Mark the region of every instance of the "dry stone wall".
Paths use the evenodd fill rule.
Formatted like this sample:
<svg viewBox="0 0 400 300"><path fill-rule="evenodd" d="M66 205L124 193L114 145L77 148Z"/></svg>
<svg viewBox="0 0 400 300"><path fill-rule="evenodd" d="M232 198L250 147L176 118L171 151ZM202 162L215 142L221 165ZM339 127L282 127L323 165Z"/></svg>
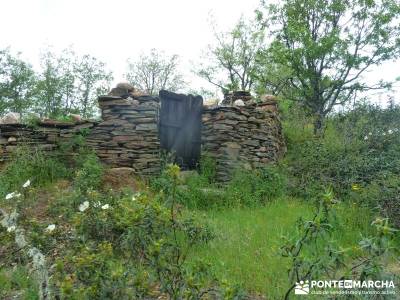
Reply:
<svg viewBox="0 0 400 300"><path fill-rule="evenodd" d="M239 167L252 168L257 168L276 161L280 158L285 151L285 146L282 134L281 124L278 113L276 101L271 100L259 104L255 103L240 107L232 106L220 106L204 109L202 117L202 151L208 153L211 157L215 159L217 168L217 178L221 181L228 181L231 177L235 169Z"/></svg>
<svg viewBox="0 0 400 300"><path fill-rule="evenodd" d="M99 104L102 114L102 120L91 132L87 138L87 144L95 149L99 157L104 163L113 167L133 167L138 174L145 175L157 174L160 169L160 160L159 151L160 145L158 135L158 119L159 101L157 97L143 96L122 98L118 96L105 96L99 98Z"/></svg>
<svg viewBox="0 0 400 300"><path fill-rule="evenodd" d="M0 124L0 163L9 160L12 154L18 147L25 146L32 148L35 148L49 154L53 152L58 147L59 143L66 142L72 137L83 129L88 129L93 128L96 124L96 122L90 121L82 121L74 123L70 123L53 121L42 121L34 126L30 126L21 124Z"/></svg>
<svg viewBox="0 0 400 300"><path fill-rule="evenodd" d="M50 121L39 122L35 127L19 124L0 124L0 162L8 160L18 146L26 145L38 148L50 154L58 147L59 143L66 141L85 128L90 129L86 139L87 143L97 154L102 162L111 167L129 167L134 169L136 174L145 176L158 174L160 170L160 146L158 124L160 103L158 97L144 96L129 90L124 87L113 89L114 93L99 98L99 104L101 111L101 121L77 121L73 123ZM276 100L266 97L262 103L255 103L251 98L241 99L249 96L240 94L240 99L246 104L241 106L227 105L212 107L204 107L202 115L202 151L207 153L216 160L217 168L217 180L226 181L230 179L234 170L239 166L250 168L255 168L278 160L285 151L285 148ZM230 103L237 98L230 96Z"/></svg>
<svg viewBox="0 0 400 300"><path fill-rule="evenodd" d="M157 97L143 96L129 97L113 96L104 96L99 98L99 104L102 115L102 121L98 122L84 121L73 123L66 123L53 121L41 122L35 127L19 124L0 124L0 162L8 160L17 147L24 145L42 150L49 154L56 149L60 143L65 142L84 128L90 128L89 133L86 137L86 144L95 151L102 162L111 167L129 167L134 169L137 174L144 176L158 174L160 170L160 165L158 129L158 119L159 101Z"/></svg>

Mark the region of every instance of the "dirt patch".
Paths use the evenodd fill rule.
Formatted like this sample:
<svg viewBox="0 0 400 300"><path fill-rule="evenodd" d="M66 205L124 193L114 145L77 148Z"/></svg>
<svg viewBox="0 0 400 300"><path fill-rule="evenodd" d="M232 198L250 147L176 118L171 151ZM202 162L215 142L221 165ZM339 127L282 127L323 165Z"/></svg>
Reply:
<svg viewBox="0 0 400 300"><path fill-rule="evenodd" d="M46 220L48 217L48 208L50 203L57 200L55 197L57 196L59 191L66 190L71 187L71 183L67 180L58 180L53 186L49 187L42 188L36 191L34 195L34 199L29 199L30 195L28 193L27 197L28 201L31 201L30 205L25 206L22 213L26 218L30 219L34 219L42 221Z"/></svg>
<svg viewBox="0 0 400 300"><path fill-rule="evenodd" d="M134 190L132 191L137 191L140 185L140 181L136 175L134 169L126 167L119 168L112 168L105 170L102 180L102 184L103 188L108 189L119 190L124 188L128 188Z"/></svg>

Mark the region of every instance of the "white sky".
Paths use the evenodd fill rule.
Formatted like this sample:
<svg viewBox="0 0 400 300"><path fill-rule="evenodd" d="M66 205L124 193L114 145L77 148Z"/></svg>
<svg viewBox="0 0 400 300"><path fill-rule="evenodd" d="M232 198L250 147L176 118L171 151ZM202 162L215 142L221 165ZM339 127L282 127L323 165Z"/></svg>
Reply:
<svg viewBox="0 0 400 300"><path fill-rule="evenodd" d="M56 51L67 47L72 44L74 49L80 54L88 53L106 62L109 69L113 70L116 83L122 81L126 66L126 60L130 57L134 59L142 52L148 52L152 47L164 51L168 54L178 54L181 59L181 67L191 82L190 87L197 88L206 83L191 74L192 63L198 59L209 43L213 42L213 35L210 24L210 15L212 15L222 30L228 30L242 15L252 17L255 9L258 5L259 0L200 0L196 1L190 0L129 0L79 0L0 0L0 49L10 46L12 51L22 51L22 57L38 67L39 51L47 45L53 45Z"/></svg>
<svg viewBox="0 0 400 300"><path fill-rule="evenodd" d="M130 57L134 59L142 52L146 52L153 48L163 50L168 54L178 54L181 58L181 67L191 88L196 89L202 86L210 88L204 81L191 74L192 63L197 61L209 43L213 43L213 35L210 24L210 14L215 19L221 31L229 30L242 15L252 18L260 0L132 0L0 0L0 49L10 46L12 51L22 51L22 57L37 67L40 49L52 44L56 51L72 45L78 54L90 54L107 63L108 68L114 72L115 82L122 81L126 66L126 60ZM391 62L366 75L372 80L381 79L392 80L400 75L400 64Z"/></svg>

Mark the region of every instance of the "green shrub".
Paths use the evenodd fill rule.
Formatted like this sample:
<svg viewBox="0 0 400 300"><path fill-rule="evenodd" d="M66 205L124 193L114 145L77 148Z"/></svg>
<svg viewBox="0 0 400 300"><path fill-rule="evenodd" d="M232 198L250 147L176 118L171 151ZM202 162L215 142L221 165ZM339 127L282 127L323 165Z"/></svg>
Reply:
<svg viewBox="0 0 400 300"><path fill-rule="evenodd" d="M288 142L288 153L285 160L290 175L292 191L295 195L308 196L316 195L321 191L320 186L332 186L341 197L347 197L353 184L367 185L378 178L395 175L400 176L400 131L397 121L400 117L400 108L395 106L384 109L372 106L364 105L344 114L340 114L333 116L328 120L325 135L321 138L311 138L294 140L294 124L289 125L290 138ZM299 128L299 135L303 134Z"/></svg>
<svg viewBox="0 0 400 300"><path fill-rule="evenodd" d="M216 178L216 162L209 154L205 153L203 153L201 159L200 158L199 174L210 183L214 183Z"/></svg>
<svg viewBox="0 0 400 300"><path fill-rule="evenodd" d="M101 183L103 172L103 168L98 157L97 157L95 153L90 153L79 158L83 161L80 163L82 164L81 168L76 171L74 182L75 187L80 191L85 193L90 190L94 190L99 188Z"/></svg>
<svg viewBox="0 0 400 300"><path fill-rule="evenodd" d="M63 158L70 167L77 169L81 168L87 157L89 155L93 153L93 150L86 146L86 137L90 132L89 128L82 129L71 138L58 144L58 150L59 156Z"/></svg>
<svg viewBox="0 0 400 300"><path fill-rule="evenodd" d="M34 300L39 299L38 293L38 289L33 278L30 275L29 270L25 267L20 266L16 266L11 269L0 268L0 299L10 299L15 298L15 295L18 295L18 299L25 299Z"/></svg>
<svg viewBox="0 0 400 300"><path fill-rule="evenodd" d="M218 189L215 184L210 184L208 178L196 174L191 176L186 179L185 185L179 187L177 192L177 196L178 202L184 205L188 208L193 209L209 209L215 207L220 207L224 205L225 199L225 191L222 189Z"/></svg>
<svg viewBox="0 0 400 300"><path fill-rule="evenodd" d="M387 217L395 227L400 228L400 177L393 175L386 177L378 178L371 183L365 186L360 186L357 190L352 193L353 198L357 200L359 203L375 209L380 212L383 216Z"/></svg>
<svg viewBox="0 0 400 300"><path fill-rule="evenodd" d="M334 230L341 225L337 216L336 206L338 202L334 197L332 190L327 190L317 202L314 216L306 221L302 216L297 223L298 231L297 233L285 238L285 243L281 248L281 254L290 261L289 275L291 284L285 295L284 299L288 299L297 282L309 280L316 278L332 280L332 277L338 280L381 280L383 276L388 275L393 279L396 274L386 271L382 266L382 260L386 259L392 255L395 248L395 243L394 239L397 230L390 228L388 219L378 218L370 224L374 227L372 234L365 236L361 236L360 240L351 247L344 249L337 245L337 241L333 238Z"/></svg>
<svg viewBox="0 0 400 300"><path fill-rule="evenodd" d="M136 268L127 262L123 262L115 257L112 243L104 242L96 246L83 248L78 254L69 256L63 260L57 260L55 279L57 290L57 294L63 299L141 299L150 293L150 286L147 274ZM73 270L71 275L70 270Z"/></svg>
<svg viewBox="0 0 400 300"><path fill-rule="evenodd" d="M58 179L68 177L69 175L67 168L56 155L51 156L40 151L41 150L29 149L26 147L21 147L16 150L10 162L8 162L0 174L0 193L3 194L7 193L21 187L23 183L30 179L33 184L39 186L53 182Z"/></svg>
<svg viewBox="0 0 400 300"><path fill-rule="evenodd" d="M280 197L285 194L287 185L285 177L278 169L277 167L270 166L254 170L237 170L226 188L225 204L230 207L233 206L252 206L266 203L272 200Z"/></svg>
<svg viewBox="0 0 400 300"><path fill-rule="evenodd" d="M214 173L209 171L198 174L195 173L188 177L177 189L177 201L186 207L192 209L211 209L215 208L262 205L274 199L281 197L286 193L287 185L286 176L279 167L273 166L269 166L255 170L245 170L239 169L235 171L232 180L224 186L216 183L211 180L209 175ZM154 180L152 186L154 190L169 191L168 182L164 173ZM206 168L211 171L214 168Z"/></svg>

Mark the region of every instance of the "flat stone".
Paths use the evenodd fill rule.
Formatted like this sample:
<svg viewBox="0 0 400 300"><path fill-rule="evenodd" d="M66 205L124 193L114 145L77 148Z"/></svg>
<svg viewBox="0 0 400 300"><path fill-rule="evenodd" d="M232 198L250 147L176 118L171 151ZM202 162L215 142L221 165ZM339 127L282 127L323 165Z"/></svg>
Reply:
<svg viewBox="0 0 400 300"><path fill-rule="evenodd" d="M217 130L221 130L228 131L233 129L233 127L228 125L223 124L219 124L217 123L213 125L213 128Z"/></svg>
<svg viewBox="0 0 400 300"><path fill-rule="evenodd" d="M129 142L125 144L125 148L126 147L129 149L137 149L146 148L150 146L150 143L146 142L142 140L142 141Z"/></svg>
<svg viewBox="0 0 400 300"><path fill-rule="evenodd" d="M0 118L0 124L20 124L21 122L21 115L18 113L12 112L10 112L4 115L4 116Z"/></svg>
<svg viewBox="0 0 400 300"><path fill-rule="evenodd" d="M253 146L259 146L259 141L255 140L247 140L242 142L244 143L242 144Z"/></svg>
<svg viewBox="0 0 400 300"><path fill-rule="evenodd" d="M153 123L147 123L143 124L139 124L136 126L136 130L140 131L153 130L157 130L158 127L157 124Z"/></svg>

